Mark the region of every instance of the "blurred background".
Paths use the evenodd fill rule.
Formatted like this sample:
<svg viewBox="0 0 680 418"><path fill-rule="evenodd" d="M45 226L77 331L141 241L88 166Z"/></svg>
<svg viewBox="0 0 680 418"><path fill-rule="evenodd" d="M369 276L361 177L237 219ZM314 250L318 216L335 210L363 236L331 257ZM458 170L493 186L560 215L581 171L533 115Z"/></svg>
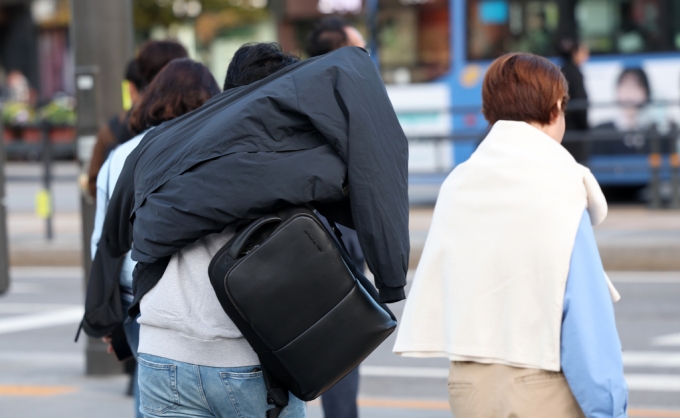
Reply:
<svg viewBox="0 0 680 418"><path fill-rule="evenodd" d="M608 220L595 230L603 262L623 298L615 307L630 390L630 417L680 417L680 155L680 0L0 0L0 418L62 415L76 417L132 417L132 401L127 395L130 368L107 355L101 342L83 337L76 345L72 341L82 314L85 280L89 267L93 204L86 192L86 175L96 134L109 118L130 108L131 99L124 75L126 64L145 40L173 38L185 46L191 58L206 64L220 84L235 50L245 42L276 41L286 50L304 57L310 31L324 17L339 16L363 34L409 141L409 193L411 204L411 278L424 245L439 187L449 172L469 157L489 129L481 113L481 85L488 64L502 53L524 50L548 57L562 67L571 87L564 146L594 173L612 205ZM400 359L391 354L392 337L361 366L360 406L361 417L448 417L445 359ZM322 417L318 401L309 404L310 417ZM404 303L395 306L399 315Z"/></svg>

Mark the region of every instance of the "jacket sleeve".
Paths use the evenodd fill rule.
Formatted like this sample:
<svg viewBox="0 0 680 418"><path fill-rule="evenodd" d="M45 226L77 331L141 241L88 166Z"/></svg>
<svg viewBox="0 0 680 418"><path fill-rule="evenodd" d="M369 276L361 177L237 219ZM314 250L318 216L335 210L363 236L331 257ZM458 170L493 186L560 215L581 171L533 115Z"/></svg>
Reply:
<svg viewBox="0 0 680 418"><path fill-rule="evenodd" d="M331 144L348 166L347 174L352 217L366 261L375 278L381 302L394 302L405 298L404 290L410 246L408 228L408 144L378 72L366 51L355 47L348 47L320 59L337 60L323 72L297 71L293 78L296 89L299 111L309 117L311 122Z"/></svg>
<svg viewBox="0 0 680 418"><path fill-rule="evenodd" d="M566 288L563 314L561 344L561 366L570 387L585 416L596 418L621 418L626 416L628 393L623 373L622 350L616 327L612 302L587 210L580 223L572 255Z"/></svg>

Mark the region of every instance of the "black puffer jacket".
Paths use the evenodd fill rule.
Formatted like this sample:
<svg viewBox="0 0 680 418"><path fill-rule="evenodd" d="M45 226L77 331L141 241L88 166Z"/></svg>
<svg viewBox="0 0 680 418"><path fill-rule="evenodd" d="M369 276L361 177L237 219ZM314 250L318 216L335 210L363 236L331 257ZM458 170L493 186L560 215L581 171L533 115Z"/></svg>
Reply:
<svg viewBox="0 0 680 418"><path fill-rule="evenodd" d="M128 158L110 203L99 248L108 257L119 257L129 250L133 239L132 258L140 263L135 274L135 297L137 301L159 280L169 257L192 242L238 221L254 219L287 205L311 204L329 219L356 229L368 265L375 276L381 301L392 302L403 299L409 251L407 177L408 144L377 71L365 50L348 47L286 68L261 81L217 95L202 107L152 130Z"/></svg>

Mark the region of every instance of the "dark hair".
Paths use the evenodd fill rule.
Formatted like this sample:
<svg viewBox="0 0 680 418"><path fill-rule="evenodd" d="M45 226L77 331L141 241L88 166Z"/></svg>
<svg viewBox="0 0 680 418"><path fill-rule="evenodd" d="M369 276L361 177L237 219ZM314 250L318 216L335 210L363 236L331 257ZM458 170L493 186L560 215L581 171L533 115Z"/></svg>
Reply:
<svg viewBox="0 0 680 418"><path fill-rule="evenodd" d="M567 61L573 61L573 56L575 52L579 50L580 44L579 39L572 37L563 37L559 42L557 48L558 53L560 57Z"/></svg>
<svg viewBox="0 0 680 418"><path fill-rule="evenodd" d="M136 59L131 59L126 68L124 79L133 84L139 92L143 87L144 81L139 70L138 63Z"/></svg>
<svg viewBox="0 0 680 418"><path fill-rule="evenodd" d="M651 99L651 90L648 77L645 72L642 68L625 68L619 76L617 82L617 86L620 86L623 81L625 77L630 77L634 78L637 83L645 90L646 96L646 102L649 102Z"/></svg>
<svg viewBox="0 0 680 418"><path fill-rule="evenodd" d="M139 69L143 82L143 88L150 84L156 76L168 63L174 59L188 57L188 53L184 47L176 41L167 40L161 41L148 41L141 46L137 59Z"/></svg>
<svg viewBox="0 0 680 418"><path fill-rule="evenodd" d="M559 113L565 109L569 98L567 82L562 73L560 68L545 58L528 53L510 53L500 57L493 62L487 71L482 88L482 112L489 123L493 124L499 120L505 120L533 122L543 125L549 125ZM561 108L556 107L558 100L562 100Z"/></svg>
<svg viewBox="0 0 680 418"><path fill-rule="evenodd" d="M333 16L322 19L310 34L309 37L306 52L312 57L322 55L347 45L348 40L345 28L347 25L345 21L338 17Z"/></svg>
<svg viewBox="0 0 680 418"><path fill-rule="evenodd" d="M157 126L163 122L173 119L200 107L213 96L220 92L218 84L208 69L203 64L184 58L174 60L161 70L157 76L147 88L139 104L132 112L129 123L130 128L134 133L138 134L151 127Z"/></svg>
<svg viewBox="0 0 680 418"><path fill-rule="evenodd" d="M241 46L235 53L229 65L223 87L224 91L234 88L247 85L257 81L263 79L287 66L300 62L299 58L289 53L283 53L279 44L275 43L249 43Z"/></svg>

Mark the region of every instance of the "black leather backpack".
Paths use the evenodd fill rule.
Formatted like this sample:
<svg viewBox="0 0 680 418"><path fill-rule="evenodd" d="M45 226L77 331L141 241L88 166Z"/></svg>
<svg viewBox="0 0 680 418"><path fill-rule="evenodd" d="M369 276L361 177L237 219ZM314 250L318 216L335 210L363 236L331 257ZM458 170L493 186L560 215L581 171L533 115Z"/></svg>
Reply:
<svg viewBox="0 0 680 418"><path fill-rule="evenodd" d="M250 344L259 357L268 391L268 402L276 406L267 413L268 418L276 417L288 401L288 390L303 401L314 400L355 368L395 330L397 323L395 317L387 307L379 303L376 289L354 265L342 244L330 235L316 215L310 209L297 207L258 218L234 236L214 257L209 268L210 279L222 307Z"/></svg>

